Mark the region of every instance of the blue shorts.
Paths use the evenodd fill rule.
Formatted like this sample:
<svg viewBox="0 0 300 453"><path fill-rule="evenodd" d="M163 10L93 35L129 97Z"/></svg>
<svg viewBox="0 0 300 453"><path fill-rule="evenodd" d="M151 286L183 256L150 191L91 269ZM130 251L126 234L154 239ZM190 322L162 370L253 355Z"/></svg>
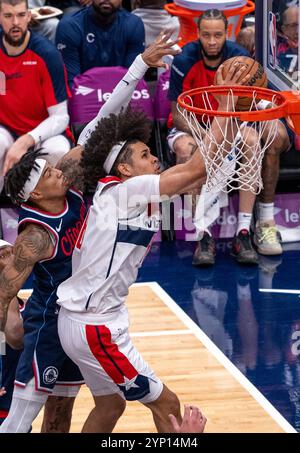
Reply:
<svg viewBox="0 0 300 453"><path fill-rule="evenodd" d="M24 348L21 354L16 372L15 381L15 385L23 387L34 377L35 381L35 388L52 394L53 388L56 384L67 385L79 385L84 383L83 378L78 368L65 353L61 345L58 334L57 324L57 320L60 307L53 300L49 304L43 305L38 299L31 296L27 303L23 316L24 324Z"/></svg>

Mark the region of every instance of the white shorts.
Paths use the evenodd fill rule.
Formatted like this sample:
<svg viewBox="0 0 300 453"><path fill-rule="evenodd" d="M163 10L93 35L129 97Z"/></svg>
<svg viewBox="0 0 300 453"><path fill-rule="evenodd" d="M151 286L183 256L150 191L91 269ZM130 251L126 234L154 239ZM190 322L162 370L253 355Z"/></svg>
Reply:
<svg viewBox="0 0 300 453"><path fill-rule="evenodd" d="M76 397L81 387L80 385L60 385L56 384L53 389L53 392L50 394L42 391L36 390L34 378L27 383L25 387L14 386L13 396L24 400L45 403L48 397L54 396L59 397Z"/></svg>
<svg viewBox="0 0 300 453"><path fill-rule="evenodd" d="M58 331L62 347L66 353L78 366L87 385L94 396L100 396L116 394L127 400L138 400L143 403L149 403L155 401L160 395L163 389L163 385L133 345L129 336L128 328L129 326L127 310L117 312L112 320L106 321L101 320L98 324L86 324L84 312L79 320L76 312L76 319L72 318L72 312L60 308L58 320Z"/></svg>
<svg viewBox="0 0 300 453"><path fill-rule="evenodd" d="M174 153L175 153L174 149L174 145L177 139L184 135L187 136L192 135L182 131L181 131L175 128L172 128L169 132L167 136L167 142L170 150Z"/></svg>

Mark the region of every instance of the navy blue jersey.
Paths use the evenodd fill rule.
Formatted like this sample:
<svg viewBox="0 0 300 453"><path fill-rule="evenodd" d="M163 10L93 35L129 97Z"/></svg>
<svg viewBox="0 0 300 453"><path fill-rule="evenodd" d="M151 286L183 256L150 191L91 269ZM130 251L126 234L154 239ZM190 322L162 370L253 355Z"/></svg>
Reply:
<svg viewBox="0 0 300 453"><path fill-rule="evenodd" d="M37 33L31 32L29 41L25 50L20 55L8 55L5 47L3 44L3 34L0 30L0 72L5 76L6 88L5 96L0 96L0 124L4 126L18 136L25 134L37 127L43 121L49 117L48 109L58 104L67 100L67 87L66 74L63 62L62 56L50 41Z"/></svg>
<svg viewBox="0 0 300 453"><path fill-rule="evenodd" d="M128 68L132 63L137 55L143 52L144 48L145 34L143 22L140 18L122 9L118 9L116 13L115 18L111 24L105 27L100 24L92 5L72 15L64 17L58 24L56 35L56 40L57 48L61 51L66 67L70 86L72 86L74 77L92 68L97 67L124 66Z"/></svg>
<svg viewBox="0 0 300 453"><path fill-rule="evenodd" d="M72 254L75 244L85 217L86 211L85 205L81 194L73 190L69 190L66 196L64 209L61 213L53 215L49 213L41 211L22 203L19 218L19 233L27 223L39 225L46 229L54 240L54 248L53 255L49 258L35 264L33 271L33 292L31 298L39 299L41 304L45 304L50 297L56 302L56 290L59 284L71 276Z"/></svg>
<svg viewBox="0 0 300 453"><path fill-rule="evenodd" d="M74 385L84 382L77 366L68 358L62 349L58 335L57 322L59 307L56 303L57 297L56 293L59 284L71 276L72 268L72 253L86 214L85 205L81 194L73 190L69 190L66 196L64 210L60 213L55 215L41 211L25 204L21 205L19 221L19 232L28 224L37 224L47 230L54 241L54 250L51 257L35 264L33 271L33 291L28 301L24 315L24 348L20 357L15 377L15 384L24 387L34 376L36 389L51 393L56 383L66 383ZM70 370L66 373L62 373L64 369Z"/></svg>

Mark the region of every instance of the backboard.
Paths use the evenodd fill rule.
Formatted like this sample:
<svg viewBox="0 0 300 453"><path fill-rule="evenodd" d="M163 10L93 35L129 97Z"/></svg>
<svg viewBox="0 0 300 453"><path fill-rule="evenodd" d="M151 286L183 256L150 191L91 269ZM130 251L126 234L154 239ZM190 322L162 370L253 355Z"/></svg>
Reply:
<svg viewBox="0 0 300 453"><path fill-rule="evenodd" d="M256 58L261 62L265 69L269 81L272 87L281 91L288 90L300 90L300 58L298 42L299 30L299 0L256 0L255 4Z"/></svg>

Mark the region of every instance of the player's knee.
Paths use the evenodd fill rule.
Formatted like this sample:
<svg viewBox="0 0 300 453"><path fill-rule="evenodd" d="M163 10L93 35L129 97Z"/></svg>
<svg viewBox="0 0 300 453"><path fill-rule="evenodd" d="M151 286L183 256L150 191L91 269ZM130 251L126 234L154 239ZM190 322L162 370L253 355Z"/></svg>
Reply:
<svg viewBox="0 0 300 453"><path fill-rule="evenodd" d="M284 151L288 149L290 145L290 139L286 128L282 122L278 121L278 127L276 135L272 143L269 147L266 148L265 153L267 156L270 155L277 155Z"/></svg>
<svg viewBox="0 0 300 453"><path fill-rule="evenodd" d="M125 410L126 406L126 402L123 398L118 395L114 395L110 397L101 397L95 399L96 404L95 411L98 412L101 417L105 413L106 418L116 423L122 415Z"/></svg>
<svg viewBox="0 0 300 453"><path fill-rule="evenodd" d="M18 349L22 349L23 345L23 334L24 336L23 324L22 320L16 317L13 319L9 319L9 321L5 329L6 342L8 343L11 348L18 350Z"/></svg>
<svg viewBox="0 0 300 453"><path fill-rule="evenodd" d="M126 406L126 401L124 400L119 400L117 404L112 405L110 408L110 418L116 421L121 417L125 410Z"/></svg>
<svg viewBox="0 0 300 453"><path fill-rule="evenodd" d="M176 416L180 416L180 402L176 394L169 389L165 385L161 394L157 400L152 403L148 404L149 408L158 415L160 413L164 417L171 413Z"/></svg>

